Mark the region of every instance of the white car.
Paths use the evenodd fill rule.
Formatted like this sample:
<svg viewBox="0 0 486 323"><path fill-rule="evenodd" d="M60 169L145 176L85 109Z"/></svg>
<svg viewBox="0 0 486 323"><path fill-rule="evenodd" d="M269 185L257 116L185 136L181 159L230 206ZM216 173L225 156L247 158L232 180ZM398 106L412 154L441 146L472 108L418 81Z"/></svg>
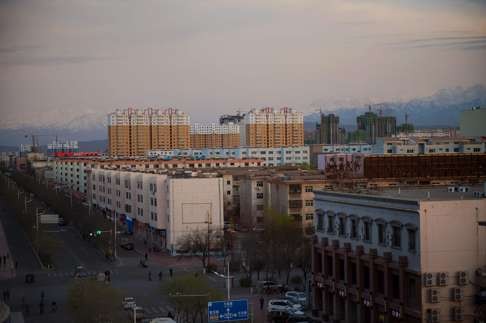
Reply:
<svg viewBox="0 0 486 323"><path fill-rule="evenodd" d="M277 300L271 300L268 302L268 306L267 310L269 313L272 312L282 312L293 313L296 311L301 311L303 306L299 304L295 304L286 299L279 299Z"/></svg>
<svg viewBox="0 0 486 323"><path fill-rule="evenodd" d="M285 293L285 298L296 304L300 304L304 307L307 303L306 293L294 291L290 291Z"/></svg>

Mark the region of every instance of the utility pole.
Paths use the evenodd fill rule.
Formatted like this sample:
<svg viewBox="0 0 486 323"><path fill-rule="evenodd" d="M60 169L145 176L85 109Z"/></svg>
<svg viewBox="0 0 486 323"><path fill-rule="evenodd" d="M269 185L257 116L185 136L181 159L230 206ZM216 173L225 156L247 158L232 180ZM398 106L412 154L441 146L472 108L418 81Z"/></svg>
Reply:
<svg viewBox="0 0 486 323"><path fill-rule="evenodd" d="M210 261L210 228L211 220L210 213L208 210L207 217L207 225L208 223L207 232L207 265L206 272L209 267Z"/></svg>
<svg viewBox="0 0 486 323"><path fill-rule="evenodd" d="M114 255L115 261L117 258L117 213L115 210L114 215Z"/></svg>

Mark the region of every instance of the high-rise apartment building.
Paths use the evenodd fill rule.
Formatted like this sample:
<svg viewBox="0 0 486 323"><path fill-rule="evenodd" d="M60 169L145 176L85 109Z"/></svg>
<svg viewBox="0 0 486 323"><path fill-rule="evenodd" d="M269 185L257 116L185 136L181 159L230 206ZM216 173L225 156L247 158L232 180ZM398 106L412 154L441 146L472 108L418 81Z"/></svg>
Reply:
<svg viewBox="0 0 486 323"><path fill-rule="evenodd" d="M324 115L326 114L321 114L320 124L316 125L316 143L323 144L331 144L329 145L340 144L344 141L345 130L339 127L339 117L333 114Z"/></svg>
<svg viewBox="0 0 486 323"><path fill-rule="evenodd" d="M272 108L254 109L248 112L243 119L241 129L241 143L243 146L256 147L273 147L302 146L304 143L304 137L303 114L287 107L276 110Z"/></svg>
<svg viewBox="0 0 486 323"><path fill-rule="evenodd" d="M357 117L357 124L358 130L364 131L366 135L366 141L371 144L376 143L376 138L385 137L389 137L396 134L396 118L391 116L379 116L375 113L369 111L364 114Z"/></svg>
<svg viewBox="0 0 486 323"><path fill-rule="evenodd" d="M196 123L191 126L191 145L193 149L216 148L235 148L239 146L240 142L240 134L239 125L233 123L219 124L212 123L210 124L200 124Z"/></svg>
<svg viewBox="0 0 486 323"><path fill-rule="evenodd" d="M189 116L185 113L176 109L167 109L163 110L155 109L127 109L123 110L118 110L108 115L109 154L113 156L143 156L149 149L173 149L178 148L185 149L190 147L190 141L189 128L190 130Z"/></svg>

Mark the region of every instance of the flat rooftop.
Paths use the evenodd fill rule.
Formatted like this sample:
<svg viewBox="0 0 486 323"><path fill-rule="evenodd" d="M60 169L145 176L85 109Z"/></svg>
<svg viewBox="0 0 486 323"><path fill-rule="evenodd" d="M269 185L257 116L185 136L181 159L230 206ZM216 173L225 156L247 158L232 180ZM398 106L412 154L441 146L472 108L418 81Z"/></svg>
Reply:
<svg viewBox="0 0 486 323"><path fill-rule="evenodd" d="M433 186L399 187L379 189L372 189L355 192L350 191L348 192L329 192L331 194L341 194L349 196L363 197L368 196L398 199L412 201L425 201L429 200L434 201L460 200L484 198L484 193L485 193L483 185L479 185L474 185L441 186ZM325 195L329 191L320 191Z"/></svg>

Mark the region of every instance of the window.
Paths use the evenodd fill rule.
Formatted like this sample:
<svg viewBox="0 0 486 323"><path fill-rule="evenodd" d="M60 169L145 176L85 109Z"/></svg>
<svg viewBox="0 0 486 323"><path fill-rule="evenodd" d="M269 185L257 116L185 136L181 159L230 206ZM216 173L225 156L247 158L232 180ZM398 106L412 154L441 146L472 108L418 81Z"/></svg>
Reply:
<svg viewBox="0 0 486 323"><path fill-rule="evenodd" d="M115 178L115 183L116 185L120 185L120 178L118 177Z"/></svg>
<svg viewBox="0 0 486 323"><path fill-rule="evenodd" d="M229 180L227 180L227 185L231 185L231 181Z"/></svg>
<svg viewBox="0 0 486 323"><path fill-rule="evenodd" d="M324 231L324 214L322 212L318 212L317 215L317 231Z"/></svg>
<svg viewBox="0 0 486 323"><path fill-rule="evenodd" d="M260 204L256 206L256 209L259 211L263 211L264 209L264 205L262 204Z"/></svg>
<svg viewBox="0 0 486 323"><path fill-rule="evenodd" d="M257 193L256 196L257 199L263 199L263 193Z"/></svg>
<svg viewBox="0 0 486 323"><path fill-rule="evenodd" d="M231 195L231 191L229 189L227 192L227 195Z"/></svg>
<svg viewBox="0 0 486 323"><path fill-rule="evenodd" d="M155 183L151 183L150 186L150 191L153 193L157 192L157 187Z"/></svg>
<svg viewBox="0 0 486 323"><path fill-rule="evenodd" d="M137 200L139 203L143 203L143 195L139 194L138 196L137 194Z"/></svg>
<svg viewBox="0 0 486 323"><path fill-rule="evenodd" d="M92 187L93 187L93 190L96 190L96 185L94 183Z"/></svg>
<svg viewBox="0 0 486 323"><path fill-rule="evenodd" d="M305 206L313 206L314 205L313 200L306 200L305 202Z"/></svg>
<svg viewBox="0 0 486 323"><path fill-rule="evenodd" d="M126 197L127 199L131 199L131 193L130 192L126 192Z"/></svg>
<svg viewBox="0 0 486 323"><path fill-rule="evenodd" d="M311 186L305 186L305 192L313 192L313 187Z"/></svg>
<svg viewBox="0 0 486 323"><path fill-rule="evenodd" d="M385 231L385 227L386 229L385 223L381 222L379 222L378 224L377 222L378 238L378 243L382 245L386 244L385 243L385 236L386 238Z"/></svg>
<svg viewBox="0 0 486 323"><path fill-rule="evenodd" d="M370 242L371 240L371 222L368 220L363 220L363 240L367 242Z"/></svg>
<svg viewBox="0 0 486 323"><path fill-rule="evenodd" d="M125 206L125 212L127 213L131 213L131 205L127 204Z"/></svg>
<svg viewBox="0 0 486 323"><path fill-rule="evenodd" d="M137 208L137 215L139 216L143 216L143 209L141 208Z"/></svg>
<svg viewBox="0 0 486 323"><path fill-rule="evenodd" d="M335 219L334 215L328 214L327 231L330 234L334 234L335 224L334 224Z"/></svg>
<svg viewBox="0 0 486 323"><path fill-rule="evenodd" d="M310 213L305 215L305 219L309 221L309 220L313 220L313 215L314 214Z"/></svg>
<svg viewBox="0 0 486 323"><path fill-rule="evenodd" d="M116 190L116 196L120 197L121 195L121 194L120 190Z"/></svg>
<svg viewBox="0 0 486 323"><path fill-rule="evenodd" d="M357 220L356 218L352 218L351 221L351 227L350 238L352 239L356 239L357 237Z"/></svg>
<svg viewBox="0 0 486 323"><path fill-rule="evenodd" d="M344 216L340 216L339 219L339 235L341 236L345 236L346 234L346 223L345 218Z"/></svg>
<svg viewBox="0 0 486 323"><path fill-rule="evenodd" d="M143 182L141 181L137 181L137 187L138 189L142 189L143 187Z"/></svg>
<svg viewBox="0 0 486 323"><path fill-rule="evenodd" d="M257 187L263 187L263 181L257 181L256 184Z"/></svg>
<svg viewBox="0 0 486 323"><path fill-rule="evenodd" d="M395 248L400 248L401 246L401 226L399 225L392 225L392 247Z"/></svg>
<svg viewBox="0 0 486 323"><path fill-rule="evenodd" d="M416 250L416 230L414 229L407 229L408 237L408 250L412 252L415 252Z"/></svg>

